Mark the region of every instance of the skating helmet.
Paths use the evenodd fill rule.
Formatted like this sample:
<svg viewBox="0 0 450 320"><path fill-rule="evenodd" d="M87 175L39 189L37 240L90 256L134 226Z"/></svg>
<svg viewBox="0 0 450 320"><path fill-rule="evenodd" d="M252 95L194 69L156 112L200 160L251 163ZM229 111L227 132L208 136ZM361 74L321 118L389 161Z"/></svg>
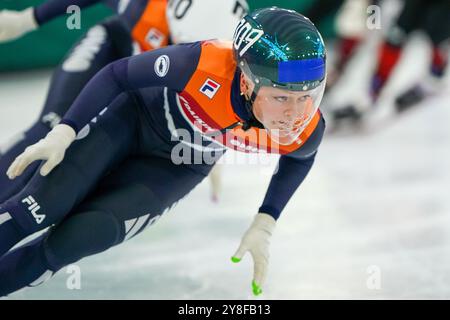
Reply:
<svg viewBox="0 0 450 320"><path fill-rule="evenodd" d="M316 112L323 96L326 79L326 52L323 40L318 30L308 18L292 10L271 7L257 10L247 15L239 22L233 37L233 48L236 61L243 73L254 85L249 105L250 110L258 121L267 129L270 136L282 144L289 144L295 141L311 120ZM289 92L294 96L287 96L282 99L300 98L300 103L290 105L292 110L288 110L286 102L279 108L278 113L274 109L278 108L276 99L273 104L266 103L262 110L255 110L254 103L260 93L267 87L279 89ZM286 114L286 118L280 114Z"/></svg>

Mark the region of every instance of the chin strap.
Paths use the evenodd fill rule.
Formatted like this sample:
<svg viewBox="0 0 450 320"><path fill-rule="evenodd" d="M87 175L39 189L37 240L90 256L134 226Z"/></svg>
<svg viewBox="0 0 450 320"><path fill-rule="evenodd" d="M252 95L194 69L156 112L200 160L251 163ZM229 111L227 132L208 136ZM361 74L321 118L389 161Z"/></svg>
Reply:
<svg viewBox="0 0 450 320"><path fill-rule="evenodd" d="M255 127L263 129L264 128L263 124L256 119L252 110L253 105L260 87L259 85L255 85L255 87L251 94L250 99L245 98L245 105L246 109L250 116L250 119L244 121L242 125L242 129L245 131L249 130L251 127Z"/></svg>

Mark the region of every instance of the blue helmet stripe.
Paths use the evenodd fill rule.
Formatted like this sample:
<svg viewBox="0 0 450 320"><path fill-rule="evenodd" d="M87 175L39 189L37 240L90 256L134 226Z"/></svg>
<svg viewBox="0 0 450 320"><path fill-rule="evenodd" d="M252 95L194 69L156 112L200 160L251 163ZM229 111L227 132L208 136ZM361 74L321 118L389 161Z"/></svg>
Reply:
<svg viewBox="0 0 450 320"><path fill-rule="evenodd" d="M322 80L325 75L325 60L322 58L316 58L312 59L297 60L283 61L278 62L278 79L280 83L293 83L307 81L313 81Z"/></svg>

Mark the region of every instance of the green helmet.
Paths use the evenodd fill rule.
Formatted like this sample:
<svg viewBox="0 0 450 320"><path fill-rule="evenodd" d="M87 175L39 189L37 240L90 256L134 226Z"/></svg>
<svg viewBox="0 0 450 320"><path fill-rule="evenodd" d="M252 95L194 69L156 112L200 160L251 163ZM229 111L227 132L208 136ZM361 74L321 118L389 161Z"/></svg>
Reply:
<svg viewBox="0 0 450 320"><path fill-rule="evenodd" d="M239 66L243 71L255 84L255 94L261 86L271 86L294 91L305 91L313 89L319 86L325 78L326 72L326 52L323 40L318 30L308 18L292 10L271 7L257 10L245 16L240 22L235 31L233 39L233 46L234 54Z"/></svg>
<svg viewBox="0 0 450 320"><path fill-rule="evenodd" d="M312 22L306 17L292 10L271 7L257 10L245 16L238 25L235 31L233 39L233 49L236 60L240 69L254 84L250 98L246 98L246 108L252 118L244 123L243 129L247 130L251 127L265 128L272 140L280 144L289 144L297 142L301 134L317 113L325 89L326 69L326 52L322 37ZM297 96L296 103L278 105L276 101L271 101L267 94L271 90L261 90L262 86L295 92L290 96ZM262 95L260 101L270 101L270 103L258 103L257 110L255 109L258 93Z"/></svg>

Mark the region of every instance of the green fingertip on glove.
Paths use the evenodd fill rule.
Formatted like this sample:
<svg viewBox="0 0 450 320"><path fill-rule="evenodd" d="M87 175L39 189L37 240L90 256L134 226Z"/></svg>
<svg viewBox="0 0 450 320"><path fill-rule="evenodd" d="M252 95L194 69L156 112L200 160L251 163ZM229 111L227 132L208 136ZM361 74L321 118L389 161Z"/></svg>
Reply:
<svg viewBox="0 0 450 320"><path fill-rule="evenodd" d="M252 287L254 295L257 296L261 294L262 293L262 289L260 287L255 281L252 281Z"/></svg>
<svg viewBox="0 0 450 320"><path fill-rule="evenodd" d="M253 280L252 283L252 290L254 295L257 296L261 294L262 292L262 290L258 284ZM238 258L233 256L232 258L231 256L231 260L233 263L237 263L241 261L242 260Z"/></svg>
<svg viewBox="0 0 450 320"><path fill-rule="evenodd" d="M231 257L231 261L234 263L237 263L241 261L242 260L236 257Z"/></svg>

